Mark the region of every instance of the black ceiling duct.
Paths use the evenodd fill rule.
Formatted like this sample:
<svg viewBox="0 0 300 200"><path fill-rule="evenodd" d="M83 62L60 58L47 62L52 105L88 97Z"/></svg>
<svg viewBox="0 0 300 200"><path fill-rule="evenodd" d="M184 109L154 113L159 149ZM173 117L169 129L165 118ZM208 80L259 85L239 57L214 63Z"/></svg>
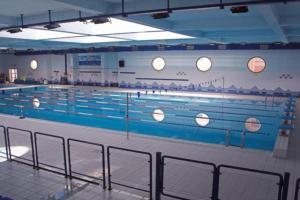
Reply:
<svg viewBox="0 0 300 200"><path fill-rule="evenodd" d="M21 28L11 28L13 29L9 29L6 31L12 34L18 33L23 31L22 30Z"/></svg>
<svg viewBox="0 0 300 200"><path fill-rule="evenodd" d="M105 17L102 17L100 18L91 19L93 20L91 22L95 24L102 24L110 22L110 19Z"/></svg>
<svg viewBox="0 0 300 200"><path fill-rule="evenodd" d="M156 13L152 14L152 18L155 19L163 19L171 17L170 16L168 12L162 12L160 13Z"/></svg>
<svg viewBox="0 0 300 200"><path fill-rule="evenodd" d="M247 13L249 11L248 6L239 6L237 7L233 7L230 9L232 13L236 14L237 13Z"/></svg>
<svg viewBox="0 0 300 200"><path fill-rule="evenodd" d="M49 30L54 29L61 27L58 23L52 22L51 15L51 10L48 10L49 18L49 24L47 24L43 27Z"/></svg>

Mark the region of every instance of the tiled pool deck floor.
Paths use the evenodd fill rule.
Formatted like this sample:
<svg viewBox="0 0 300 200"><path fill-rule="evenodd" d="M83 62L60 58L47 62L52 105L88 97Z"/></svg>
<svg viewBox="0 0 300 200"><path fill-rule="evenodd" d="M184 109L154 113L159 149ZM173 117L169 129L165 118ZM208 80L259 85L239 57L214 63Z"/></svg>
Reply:
<svg viewBox="0 0 300 200"><path fill-rule="evenodd" d="M155 163L155 152L159 151L166 155L176 156L221 164L233 165L262 170L267 170L281 173L286 172L291 172L289 200L293 199L295 181L300 175L300 136L298 132L300 125L300 121L296 120L296 127L291 139L288 159L277 159L272 157L271 152L243 149L218 145L211 145L199 143L177 142L171 140L137 136L131 133L128 141L125 134L99 129L31 119L18 119L17 117L0 115L1 125L14 127L62 136L66 138L73 138L100 143L106 146L110 145L149 152L153 155L153 170ZM70 187L70 181L61 176L43 171L37 171L28 166L16 163L2 162L0 166L0 195L9 197L16 200L27 199L33 200L38 199L78 199L129 200L142 199L138 196L149 197L146 193L130 190L113 185L113 191L102 190L100 186L96 186L73 180L73 190L66 190ZM271 177L223 170L220 181L220 200L276 200L277 180ZM166 165L165 182L166 190L193 199L210 199L212 177L210 169L202 165L193 165L168 161ZM120 153L112 151L111 158L112 180L122 180L122 183L129 183L133 186L145 188L149 182L148 173L148 160L143 157ZM101 168L96 171L96 166L100 166L99 150L77 145L73 149L73 167L78 171L84 171L93 174L100 174ZM40 138L38 142L40 161L59 165L63 163L60 152L61 145L51 140L47 140ZM29 142L24 138L19 137L13 139L12 146L26 146ZM300 102L297 102L297 112L299 114ZM30 153L26 153L25 157L30 158ZM161 199L171 199L165 197Z"/></svg>

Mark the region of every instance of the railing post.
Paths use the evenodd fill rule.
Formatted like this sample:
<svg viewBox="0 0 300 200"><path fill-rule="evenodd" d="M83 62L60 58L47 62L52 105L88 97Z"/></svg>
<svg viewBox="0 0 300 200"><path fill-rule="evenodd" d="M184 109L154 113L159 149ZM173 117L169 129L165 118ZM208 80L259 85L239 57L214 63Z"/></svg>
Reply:
<svg viewBox="0 0 300 200"><path fill-rule="evenodd" d="M155 189L156 187L155 192L155 199L157 200L161 200L161 191L162 187L161 182L162 177L160 176L162 176L162 172L161 168L162 164L161 161L162 163L162 157L161 152L157 152L156 155L156 176Z"/></svg>
<svg viewBox="0 0 300 200"><path fill-rule="evenodd" d="M215 167L213 173L213 180L212 191L212 195L211 199L214 200L218 200L219 184L220 173L220 169L219 167Z"/></svg>
<svg viewBox="0 0 300 200"><path fill-rule="evenodd" d="M300 185L300 179L297 179L296 185L295 192L294 200L298 200Z"/></svg>
<svg viewBox="0 0 300 200"><path fill-rule="evenodd" d="M288 172L284 173L284 176L282 190L282 199L280 200L287 200L288 198L289 181L290 179L290 173L286 173Z"/></svg>

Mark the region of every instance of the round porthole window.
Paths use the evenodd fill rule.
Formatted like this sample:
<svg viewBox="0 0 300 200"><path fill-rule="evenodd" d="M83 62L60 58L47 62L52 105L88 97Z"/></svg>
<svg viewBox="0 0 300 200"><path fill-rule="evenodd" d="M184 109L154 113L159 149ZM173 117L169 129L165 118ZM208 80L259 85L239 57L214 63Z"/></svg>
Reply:
<svg viewBox="0 0 300 200"><path fill-rule="evenodd" d="M38 67L38 62L36 60L32 60L30 63L30 67L32 70L36 70Z"/></svg>
<svg viewBox="0 0 300 200"><path fill-rule="evenodd" d="M155 109L157 110L154 110L152 116L154 120L160 122L164 120L165 116L163 111L159 109Z"/></svg>
<svg viewBox="0 0 300 200"><path fill-rule="evenodd" d="M199 70L203 72L205 72L211 69L212 65L212 64L211 60L207 57L202 57L198 59L196 65L198 69Z"/></svg>
<svg viewBox="0 0 300 200"><path fill-rule="evenodd" d="M156 71L160 71L163 70L166 64L164 59L160 57L155 57L157 58L154 58L152 62L152 66Z"/></svg>
<svg viewBox="0 0 300 200"><path fill-rule="evenodd" d="M196 116L195 120L198 125L204 127L208 125L210 121L208 115L204 113L200 113Z"/></svg>
<svg viewBox="0 0 300 200"><path fill-rule="evenodd" d="M259 120L255 118L248 118L245 123L245 128L250 132L256 132L260 130L261 128L261 124Z"/></svg>
<svg viewBox="0 0 300 200"><path fill-rule="evenodd" d="M39 108L40 104L40 102L38 98L34 98L32 102L34 108Z"/></svg>
<svg viewBox="0 0 300 200"><path fill-rule="evenodd" d="M248 68L251 72L255 73L259 73L263 71L266 67L266 63L265 60L259 57L255 57L251 58L248 62Z"/></svg>

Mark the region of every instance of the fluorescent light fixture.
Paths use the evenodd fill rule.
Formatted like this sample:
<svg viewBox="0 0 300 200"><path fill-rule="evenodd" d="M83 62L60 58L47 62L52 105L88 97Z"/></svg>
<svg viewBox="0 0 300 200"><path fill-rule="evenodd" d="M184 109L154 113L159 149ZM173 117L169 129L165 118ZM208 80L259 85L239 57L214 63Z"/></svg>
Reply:
<svg viewBox="0 0 300 200"><path fill-rule="evenodd" d="M66 38L52 39L48 41L52 41L63 42L80 43L98 43L113 42L126 41L123 39L111 38L107 37L93 36L84 36L82 37L74 37Z"/></svg>
<svg viewBox="0 0 300 200"><path fill-rule="evenodd" d="M193 39L194 37L189 36L175 33L166 31L161 31L157 32L146 32L136 33L120 34L116 34L110 35L108 36L114 37L131 40L161 40L180 39Z"/></svg>
<svg viewBox="0 0 300 200"><path fill-rule="evenodd" d="M0 32L0 37L9 38L22 39L39 40L57 38L66 37L70 37L81 36L77 34L61 32L44 30L27 28L28 29L23 29L23 31L18 33L13 34L6 32Z"/></svg>
<svg viewBox="0 0 300 200"><path fill-rule="evenodd" d="M90 23L84 24L86 23L78 22L62 23L60 28L57 28L56 30L75 33L84 34L94 35L107 34L122 33L137 32L156 31L160 31L162 30L156 28L127 21L113 18L110 18L111 22L111 23L98 24Z"/></svg>

